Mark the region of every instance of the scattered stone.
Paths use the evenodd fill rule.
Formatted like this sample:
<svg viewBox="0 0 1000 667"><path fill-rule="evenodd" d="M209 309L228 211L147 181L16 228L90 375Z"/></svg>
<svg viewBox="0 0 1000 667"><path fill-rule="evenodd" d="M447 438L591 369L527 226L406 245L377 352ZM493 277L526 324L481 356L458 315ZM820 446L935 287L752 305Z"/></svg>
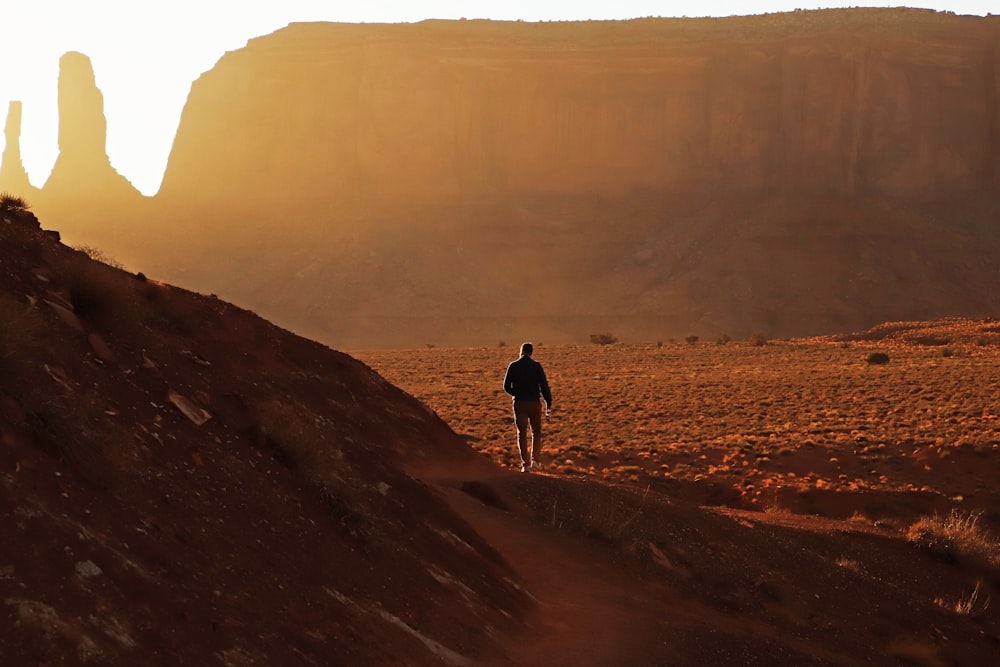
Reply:
<svg viewBox="0 0 1000 667"><path fill-rule="evenodd" d="M102 361L108 362L114 359L114 355L102 337L96 333L92 333L88 335L88 341L97 357Z"/></svg>
<svg viewBox="0 0 1000 667"><path fill-rule="evenodd" d="M75 313L56 302L49 299L43 299L49 305L65 323L79 333L85 333L84 326Z"/></svg>
<svg viewBox="0 0 1000 667"><path fill-rule="evenodd" d="M168 390L168 398L172 404L176 407L190 420L198 426L202 425L211 419L212 415L185 397L172 390Z"/></svg>
<svg viewBox="0 0 1000 667"><path fill-rule="evenodd" d="M98 576L103 574L103 570L90 560L87 560L76 563L75 569L76 573L82 577L91 577Z"/></svg>

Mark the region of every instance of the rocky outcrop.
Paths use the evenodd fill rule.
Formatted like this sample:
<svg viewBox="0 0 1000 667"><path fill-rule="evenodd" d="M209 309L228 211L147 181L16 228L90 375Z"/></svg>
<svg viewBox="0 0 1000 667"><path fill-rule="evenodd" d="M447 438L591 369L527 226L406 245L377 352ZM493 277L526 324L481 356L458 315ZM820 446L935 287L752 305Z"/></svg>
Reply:
<svg viewBox="0 0 1000 667"><path fill-rule="evenodd" d="M97 203L105 207L112 202L116 205L133 202L143 196L111 165L106 149L107 122L104 113L103 95L97 87L90 58L80 53L68 52L61 59L58 85L59 127L58 139L59 153L50 175L43 187L43 198L52 205L69 207Z"/></svg>
<svg viewBox="0 0 1000 667"><path fill-rule="evenodd" d="M30 197L35 194L36 190L31 184L21 158L20 140L22 113L22 104L18 101L10 101L4 132L5 138L5 147L0 162L0 192L5 192L24 197Z"/></svg>

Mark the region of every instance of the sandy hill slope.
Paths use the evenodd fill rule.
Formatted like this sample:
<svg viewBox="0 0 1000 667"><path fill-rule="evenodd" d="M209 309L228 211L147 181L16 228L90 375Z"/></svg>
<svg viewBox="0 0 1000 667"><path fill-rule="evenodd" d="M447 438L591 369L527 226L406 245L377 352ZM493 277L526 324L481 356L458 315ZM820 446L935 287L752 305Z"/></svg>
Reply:
<svg viewBox="0 0 1000 667"><path fill-rule="evenodd" d="M63 245L24 213L6 211L0 220L0 505L5 531L0 547L0 658L4 664L433 665L953 665L987 665L1000 644L995 553L923 550L895 532L869 522L708 506L681 486L636 485L565 473L522 475L505 470L471 448L431 410L350 356L293 335L236 306L107 266Z"/></svg>

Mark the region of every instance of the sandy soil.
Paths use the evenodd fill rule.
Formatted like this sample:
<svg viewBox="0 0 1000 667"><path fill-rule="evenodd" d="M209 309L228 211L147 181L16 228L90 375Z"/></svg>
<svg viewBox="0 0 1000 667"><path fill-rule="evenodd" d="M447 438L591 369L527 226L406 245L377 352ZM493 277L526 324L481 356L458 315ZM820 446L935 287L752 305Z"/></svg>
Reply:
<svg viewBox="0 0 1000 667"><path fill-rule="evenodd" d="M945 322L937 335L932 324L901 325L863 335L771 342L766 345L669 342L661 345L539 346L534 356L546 369L554 394L554 409L543 427L546 471L677 491L709 503L749 509L784 509L847 518L857 514L869 519L912 518L912 514L947 507L994 510L1000 506L996 480L1000 478L1000 425L996 397L1000 388L1000 356L994 324ZM402 351L367 351L353 353L393 382L429 405L477 450L509 469L518 463L509 399L501 390L504 366L516 356L516 348L431 349ZM868 364L868 355L880 351L889 355L888 365Z"/></svg>

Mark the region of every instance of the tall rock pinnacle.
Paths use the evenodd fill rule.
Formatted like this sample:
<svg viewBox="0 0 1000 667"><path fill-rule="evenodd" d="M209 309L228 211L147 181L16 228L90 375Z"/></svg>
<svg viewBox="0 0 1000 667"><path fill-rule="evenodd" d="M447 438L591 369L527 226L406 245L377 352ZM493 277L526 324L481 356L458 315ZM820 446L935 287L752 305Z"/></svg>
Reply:
<svg viewBox="0 0 1000 667"><path fill-rule="evenodd" d="M33 190L22 162L20 147L20 140L22 109L22 103L18 101L10 101L5 128L5 146L0 163L0 191L29 197Z"/></svg>
<svg viewBox="0 0 1000 667"><path fill-rule="evenodd" d="M59 130L58 135L59 154L51 174L44 187L45 197L55 196L94 201L142 196L129 182L113 168L106 152L107 122L104 113L104 96L97 87L93 69L89 56L76 52L68 52L61 57L58 85Z"/></svg>

